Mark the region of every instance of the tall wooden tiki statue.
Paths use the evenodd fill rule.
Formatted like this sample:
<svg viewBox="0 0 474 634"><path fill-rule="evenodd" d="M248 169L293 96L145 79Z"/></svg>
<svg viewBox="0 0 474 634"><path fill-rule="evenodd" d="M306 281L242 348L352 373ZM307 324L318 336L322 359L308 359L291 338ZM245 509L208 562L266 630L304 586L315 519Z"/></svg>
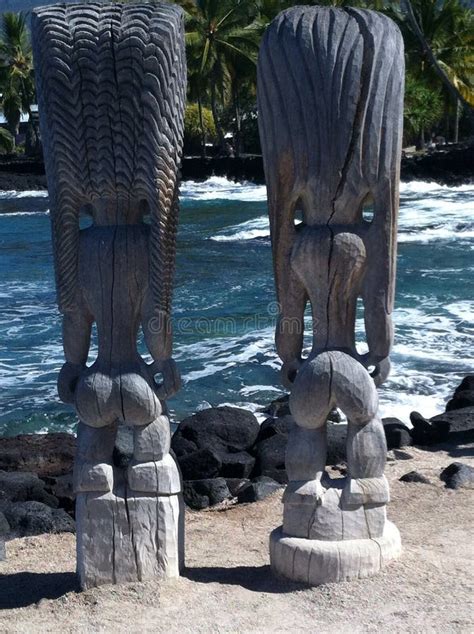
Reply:
<svg viewBox="0 0 474 634"><path fill-rule="evenodd" d="M74 405L80 420L74 478L76 495L77 563L81 587L146 579L155 576L178 576L184 555L182 498L179 472L170 452L170 430L164 400L179 388L179 376L171 355L170 317L178 207L178 171L182 148L186 76L182 9L170 4L105 4L91 3L43 7L34 12L32 24L40 119L50 200L58 304L63 317L63 337L66 362L60 373L58 384L60 399ZM133 459L126 469L117 469L112 462L117 425L126 424L134 427ZM137 338L140 327L153 362L147 364L137 351ZM98 356L88 364L92 325L97 327ZM81 217L88 219L90 226L82 228Z"/></svg>
<svg viewBox="0 0 474 634"><path fill-rule="evenodd" d="M398 555L402 546L397 528L385 518L389 492L384 472L386 445L382 422L377 414L378 400L376 388L389 373L395 276L399 170L401 152L404 69L403 43L399 30L389 18L374 12L348 8L298 7L282 12L268 28L261 47L258 69L259 122L267 184L274 267L280 312L276 333L277 351L283 362L283 383L291 389L290 406L295 423L289 438L286 461L289 482L284 497L284 524L273 532L269 541L272 568L284 576L313 585L374 574L388 561ZM328 413L337 406L347 415L347 478L330 478L326 471L326 424ZM359 354L354 343L357 299L363 301L367 354ZM307 358L302 358L305 307L309 301L312 313L312 348ZM302 212L302 224L294 222L298 211Z"/></svg>

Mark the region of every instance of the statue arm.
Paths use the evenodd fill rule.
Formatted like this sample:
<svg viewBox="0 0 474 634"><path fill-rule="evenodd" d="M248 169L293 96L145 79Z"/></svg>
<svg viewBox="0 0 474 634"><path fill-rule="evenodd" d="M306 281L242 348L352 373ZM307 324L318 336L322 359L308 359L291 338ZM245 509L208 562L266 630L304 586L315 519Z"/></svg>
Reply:
<svg viewBox="0 0 474 634"><path fill-rule="evenodd" d="M278 294L280 313L278 317L275 334L275 339L278 355L283 360L282 379L286 387L290 387L301 364L301 355L303 346L304 326L304 312L307 300L306 292L293 273L289 272L282 280L280 277L280 290Z"/></svg>
<svg viewBox="0 0 474 634"><path fill-rule="evenodd" d="M93 321L92 316L83 303L76 305L73 310L69 310L64 313L62 326L63 336L63 344L66 361L61 370L58 379L58 389L59 395L62 401L68 403L73 403L75 390L77 382L80 376L85 369L90 347L90 340Z"/></svg>
<svg viewBox="0 0 474 634"><path fill-rule="evenodd" d="M368 267L363 289L364 315L366 335L369 351L367 365L372 364L376 366L375 378L377 383L382 383L388 375L390 367L389 356L393 341L393 331L392 314L394 302L396 266L396 236L397 226L398 192L397 187L392 191L392 184L387 183L385 187L374 194L374 219L368 233Z"/></svg>
<svg viewBox="0 0 474 634"><path fill-rule="evenodd" d="M157 374L162 374L162 384L157 388L156 392L158 397L164 400L169 398L179 390L181 385L179 372L176 364L172 357L172 327L169 313L162 310L156 310L151 297L148 293L143 303L142 322L142 327L146 345L154 361L149 368L152 378Z"/></svg>
<svg viewBox="0 0 474 634"><path fill-rule="evenodd" d="M290 387L300 366L304 332L304 313L307 301L306 291L291 266L291 255L296 233L294 225L294 212L293 205L280 205L279 202L275 205L270 204L270 221L271 227L276 288L279 311L275 334L275 341L278 354L283 361L282 374L282 381L286 387Z"/></svg>

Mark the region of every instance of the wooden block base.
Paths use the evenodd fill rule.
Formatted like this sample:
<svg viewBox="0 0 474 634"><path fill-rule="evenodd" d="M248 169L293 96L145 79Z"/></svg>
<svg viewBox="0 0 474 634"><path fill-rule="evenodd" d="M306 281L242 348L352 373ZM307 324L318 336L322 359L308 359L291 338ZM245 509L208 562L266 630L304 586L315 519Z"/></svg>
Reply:
<svg viewBox="0 0 474 634"><path fill-rule="evenodd" d="M272 570L277 574L297 582L301 582L313 586L331 582L338 582L358 578L365 578L376 574L388 563L399 556L401 552L401 540L399 531L393 523L387 521L381 538L334 541L312 540L288 536L284 534L280 526L270 534L270 557Z"/></svg>

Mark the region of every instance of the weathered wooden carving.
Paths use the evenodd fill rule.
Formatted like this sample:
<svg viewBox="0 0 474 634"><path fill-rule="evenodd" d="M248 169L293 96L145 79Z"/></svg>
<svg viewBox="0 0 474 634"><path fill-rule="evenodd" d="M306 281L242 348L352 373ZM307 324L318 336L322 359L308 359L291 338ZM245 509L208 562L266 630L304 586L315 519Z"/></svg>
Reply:
<svg viewBox="0 0 474 634"><path fill-rule="evenodd" d="M183 516L180 475L170 452L170 428L163 401L179 388L179 375L171 355L170 316L178 206L178 170L181 156L186 82L186 72L182 10L174 4L105 4L93 3L44 7L34 11L32 23L40 117L50 201L58 303L63 316L63 336L66 361L57 382L62 401L73 403L80 418L75 473L78 571L83 588L104 583L139 580L155 576L177 576L183 561ZM114 467L112 456L117 426L122 423L134 426L134 458L125 472ZM137 351L137 337L140 326L153 363L147 364ZM97 329L98 357L87 366L93 323ZM80 229L80 217L90 217L91 227Z"/></svg>
<svg viewBox="0 0 474 634"><path fill-rule="evenodd" d="M349 8L299 7L282 12L267 29L260 53L258 69L259 122L267 184L275 276L280 312L276 333L277 350L283 362L283 382L291 389L290 408L296 424L290 436L286 459L289 483L284 496L284 524L272 533L270 542L271 564L276 571L295 580L316 584L372 574L401 551L398 529L385 518L389 492L384 473L386 446L382 422L377 415L378 401L376 386L386 378L390 367L389 354L392 342L391 316L394 297L399 168L401 152L404 63L402 37L393 22L379 13ZM326 420L331 409L338 406L348 417L346 478L331 479L326 472ZM355 318L358 297L363 301L368 353L358 354L355 344ZM304 313L308 300L312 309L313 337L310 355L302 360ZM371 219L363 214L369 204L373 206ZM295 224L296 212L302 211L302 224Z"/></svg>

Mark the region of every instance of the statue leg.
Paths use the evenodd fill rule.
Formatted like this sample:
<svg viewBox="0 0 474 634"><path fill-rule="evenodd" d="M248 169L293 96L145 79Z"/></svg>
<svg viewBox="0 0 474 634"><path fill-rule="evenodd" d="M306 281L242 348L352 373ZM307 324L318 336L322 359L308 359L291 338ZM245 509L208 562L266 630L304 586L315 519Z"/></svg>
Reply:
<svg viewBox="0 0 474 634"><path fill-rule="evenodd" d="M325 492L321 480L325 469L327 449L327 426L325 422L320 427L313 429L308 429L295 424L289 435L286 453L286 468L289 480L283 497L284 507L283 530L287 534L299 537L308 537L314 518L315 510Z"/></svg>
<svg viewBox="0 0 474 634"><path fill-rule="evenodd" d="M126 500L136 562L140 580L156 576L177 577L184 565L184 504L182 494L182 482L178 467L173 457L169 452L171 438L169 421L167 415L161 414L150 424L143 426L134 425L134 450L133 459L127 470Z"/></svg>
<svg viewBox="0 0 474 634"><path fill-rule="evenodd" d="M80 421L78 426L76 455L74 465L74 489L76 493L85 492L107 492L113 490L114 479L112 459L117 427L117 423L109 424L102 427L93 427Z"/></svg>

